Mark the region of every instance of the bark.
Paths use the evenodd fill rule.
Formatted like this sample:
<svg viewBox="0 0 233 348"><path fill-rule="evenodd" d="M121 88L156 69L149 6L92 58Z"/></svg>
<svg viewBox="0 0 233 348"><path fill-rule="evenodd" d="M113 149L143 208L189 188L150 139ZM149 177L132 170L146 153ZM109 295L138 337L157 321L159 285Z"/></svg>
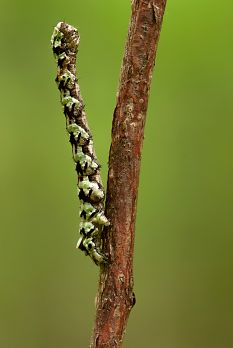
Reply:
<svg viewBox="0 0 233 348"><path fill-rule="evenodd" d="M167 0L133 0L132 5L132 14L122 66L116 106L114 113L112 128L112 142L109 157L109 168L106 201L106 216L112 224L104 229L104 252L109 259L109 264L101 266L100 279L96 305L96 321L90 348L118 348L122 346L122 340L129 314L135 302L135 297L133 291L133 255L137 197L138 189L141 154L144 135L144 130L150 85L165 6Z"/></svg>

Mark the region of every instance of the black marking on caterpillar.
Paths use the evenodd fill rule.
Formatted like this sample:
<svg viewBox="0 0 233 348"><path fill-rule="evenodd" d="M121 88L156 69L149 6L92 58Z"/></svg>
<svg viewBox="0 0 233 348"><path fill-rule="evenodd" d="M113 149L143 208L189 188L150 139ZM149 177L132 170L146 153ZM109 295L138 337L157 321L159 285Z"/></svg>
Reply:
<svg viewBox="0 0 233 348"><path fill-rule="evenodd" d="M54 55L58 65L57 75L55 80L59 89L61 98L61 102L66 119L66 126L72 148L73 158L76 165L76 169L78 177L78 196L80 200L80 228L79 226L80 237L77 244L77 247L91 257L97 265L107 261L106 257L102 254L101 249L102 242L101 235L104 226L108 226L109 222L105 216L104 211L104 200L105 196L100 174L100 166L97 160L94 150L92 136L89 129L84 109L84 105L77 80L76 73L76 55L78 50L79 40L79 34L75 28L61 21L55 28L51 40Z"/></svg>

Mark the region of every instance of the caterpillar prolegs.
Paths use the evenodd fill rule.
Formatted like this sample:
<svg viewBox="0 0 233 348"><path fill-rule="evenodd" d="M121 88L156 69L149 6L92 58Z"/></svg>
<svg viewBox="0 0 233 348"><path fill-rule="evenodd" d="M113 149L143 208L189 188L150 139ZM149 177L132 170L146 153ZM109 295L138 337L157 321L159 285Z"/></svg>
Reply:
<svg viewBox="0 0 233 348"><path fill-rule="evenodd" d="M78 178L78 195L80 202L80 228L79 226L80 237L76 246L90 256L97 265L107 261L105 256L101 253L101 235L103 227L110 224L104 213L104 200L105 196L100 174L100 167L95 154L92 137L87 121L84 106L76 76L76 56L80 39L77 29L61 21L55 28L51 39L52 47L58 66L56 80L60 94L66 120L66 128L70 137L70 142L72 147L73 159L76 165L76 169Z"/></svg>

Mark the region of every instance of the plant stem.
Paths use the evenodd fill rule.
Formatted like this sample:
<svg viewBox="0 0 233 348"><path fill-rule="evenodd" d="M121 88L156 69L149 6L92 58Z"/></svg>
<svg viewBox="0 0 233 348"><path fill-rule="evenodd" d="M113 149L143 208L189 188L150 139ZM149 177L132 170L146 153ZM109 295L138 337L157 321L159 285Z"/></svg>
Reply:
<svg viewBox="0 0 233 348"><path fill-rule="evenodd" d="M112 225L105 228L103 235L104 241L104 252L108 257L111 263L101 266L99 288L97 298L95 326L90 348L118 348L122 346L122 341L129 314L135 302L135 297L133 291L133 260L136 207L138 190L141 154L150 86L160 32L166 4L166 0L133 0L132 5L132 13L122 66L116 106L114 113L112 128L112 142L109 157L109 167L106 203L106 215Z"/></svg>

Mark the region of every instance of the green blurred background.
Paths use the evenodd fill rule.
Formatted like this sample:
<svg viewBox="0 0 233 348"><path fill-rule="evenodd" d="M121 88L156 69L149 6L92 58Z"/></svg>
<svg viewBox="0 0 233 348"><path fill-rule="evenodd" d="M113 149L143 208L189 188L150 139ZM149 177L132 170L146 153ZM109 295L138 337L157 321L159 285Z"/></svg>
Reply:
<svg viewBox="0 0 233 348"><path fill-rule="evenodd" d="M0 261L0 348L56 348L87 347L94 320L94 300L97 288L98 270L75 246L78 236L78 202L76 198L76 179L57 88L54 82L56 66L50 47L50 39L54 26L62 19L79 28L81 40L78 62L79 80L104 177L106 183L108 151L110 143L111 121L130 12L130 0L107 1L101 0L51 1L41 2L1 0L0 22L1 28L1 164L0 168L1 206ZM212 0L191 2L180 0L168 2L161 35L148 112L140 181L135 251L135 290L137 303L130 316L124 344L124 348L138 348L144 346L151 348L227 348L233 346L233 164L232 156L233 132L233 45L233 4L229 0L221 4Z"/></svg>

